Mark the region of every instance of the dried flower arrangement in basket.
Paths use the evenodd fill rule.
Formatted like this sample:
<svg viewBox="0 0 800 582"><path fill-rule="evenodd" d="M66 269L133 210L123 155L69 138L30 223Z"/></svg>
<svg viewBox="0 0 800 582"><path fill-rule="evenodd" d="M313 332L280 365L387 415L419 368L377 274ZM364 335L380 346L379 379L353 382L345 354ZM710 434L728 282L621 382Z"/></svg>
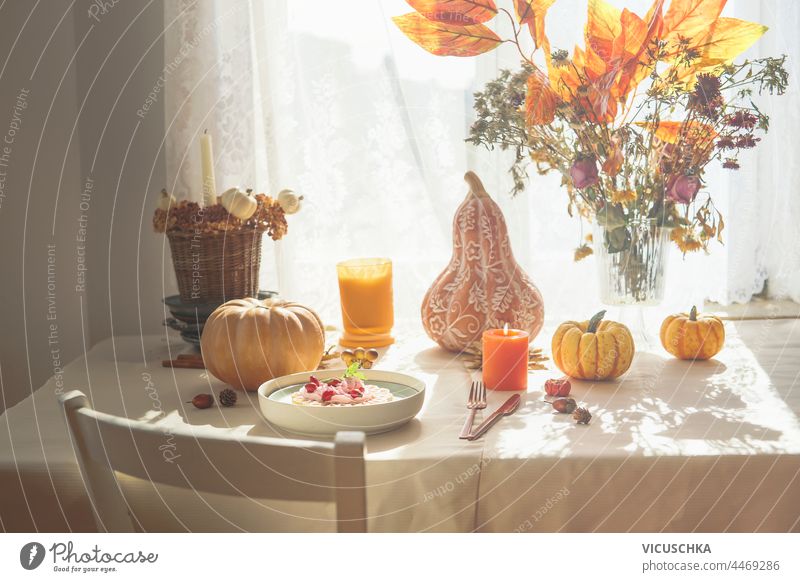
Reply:
<svg viewBox="0 0 800 582"><path fill-rule="evenodd" d="M263 194L252 197L256 207L249 218L240 218L230 213L221 202L208 206L185 200L172 204L166 204L156 210L153 219L154 230L167 234L181 298L184 302L222 302L230 299L257 296L262 234L266 231L273 240L278 240L286 234L288 228L284 210L276 200Z"/></svg>
<svg viewBox="0 0 800 582"><path fill-rule="evenodd" d="M199 202L186 200L178 201L164 189L153 217L154 230L167 235L169 242L181 300L188 303L220 303L232 299L257 296L261 254L261 241L264 231L274 240L280 240L288 231L286 215L299 211L302 199L290 190L282 190L276 198L235 188L228 189L220 196L216 196L210 135L204 134L201 138L203 170L203 201Z"/></svg>
<svg viewBox="0 0 800 582"><path fill-rule="evenodd" d="M265 232L274 240L279 240L288 232L288 226L284 210L277 200L264 194L252 196L256 204L254 214L245 220L230 213L221 202L220 196L217 203L211 206L203 206L198 203L185 200L157 208L153 218L154 231L170 235L192 237L199 235L217 235L246 230ZM164 190L161 196L168 196Z"/></svg>

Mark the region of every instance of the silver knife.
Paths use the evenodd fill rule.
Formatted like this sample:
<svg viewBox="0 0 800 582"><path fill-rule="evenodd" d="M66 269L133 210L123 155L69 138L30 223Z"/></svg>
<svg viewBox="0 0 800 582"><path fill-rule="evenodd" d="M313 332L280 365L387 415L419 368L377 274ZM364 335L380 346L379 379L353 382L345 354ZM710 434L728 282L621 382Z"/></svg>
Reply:
<svg viewBox="0 0 800 582"><path fill-rule="evenodd" d="M503 416L512 414L519 405L521 398L519 394L514 394L475 429L470 434L468 438L470 440L475 440L481 436Z"/></svg>

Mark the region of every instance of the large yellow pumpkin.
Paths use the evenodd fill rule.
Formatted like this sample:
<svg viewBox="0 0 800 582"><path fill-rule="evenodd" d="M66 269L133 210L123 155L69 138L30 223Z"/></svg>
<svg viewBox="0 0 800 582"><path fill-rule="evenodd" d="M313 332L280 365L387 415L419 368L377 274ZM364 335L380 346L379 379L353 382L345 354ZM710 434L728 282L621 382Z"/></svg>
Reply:
<svg viewBox="0 0 800 582"><path fill-rule="evenodd" d="M627 327L618 322L602 320L606 311L601 311L588 321L579 322L569 321L562 323L557 329L552 339L552 354L554 362L561 371L574 378L589 380L604 380L618 377L627 371L631 365L635 349L633 338Z"/></svg>
<svg viewBox="0 0 800 582"><path fill-rule="evenodd" d="M698 314L696 306L693 306L689 314L670 315L663 321L660 331L660 337L663 347L671 354L680 359L689 360L706 360L714 356L722 349L725 339L724 325L721 319L712 315Z"/></svg>
<svg viewBox="0 0 800 582"><path fill-rule="evenodd" d="M311 309L295 303L270 299L263 301L252 298L230 300L213 312L205 324L201 339L201 350L206 369L215 377L239 389L254 391L264 382L270 379L288 374L315 369L321 360L324 350L324 327L318 315Z"/></svg>

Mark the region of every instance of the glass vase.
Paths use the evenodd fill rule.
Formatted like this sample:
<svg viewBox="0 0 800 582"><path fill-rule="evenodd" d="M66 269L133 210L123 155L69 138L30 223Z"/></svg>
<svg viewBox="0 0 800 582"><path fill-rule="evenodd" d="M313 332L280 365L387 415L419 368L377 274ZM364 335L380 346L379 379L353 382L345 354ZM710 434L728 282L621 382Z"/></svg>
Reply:
<svg viewBox="0 0 800 582"><path fill-rule="evenodd" d="M644 306L657 305L664 299L664 285L671 229L660 225L657 219L640 219L612 229L595 222L594 227L594 242L601 303L608 305L635 305Z"/></svg>

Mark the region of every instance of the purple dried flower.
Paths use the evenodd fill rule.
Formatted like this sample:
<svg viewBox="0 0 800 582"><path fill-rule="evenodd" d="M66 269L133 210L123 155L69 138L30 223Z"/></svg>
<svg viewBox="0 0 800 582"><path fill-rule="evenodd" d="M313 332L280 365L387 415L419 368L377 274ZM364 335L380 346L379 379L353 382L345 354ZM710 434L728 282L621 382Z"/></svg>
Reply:
<svg viewBox="0 0 800 582"><path fill-rule="evenodd" d="M732 136L721 136L716 144L718 149L733 149L736 147L734 139Z"/></svg>
<svg viewBox="0 0 800 582"><path fill-rule="evenodd" d="M688 204L694 200L701 186L701 181L697 176L691 175L672 176L668 181L667 190L667 198L677 203Z"/></svg>
<svg viewBox="0 0 800 582"><path fill-rule="evenodd" d="M750 130L754 128L758 120L758 117L748 111L740 110L732 114L727 116L725 120L726 124L733 127Z"/></svg>
<svg viewBox="0 0 800 582"><path fill-rule="evenodd" d="M736 141L736 147L742 149L746 149L755 148L760 139L752 135L748 134L739 137Z"/></svg>
<svg viewBox="0 0 800 582"><path fill-rule="evenodd" d="M576 159L569 171L574 186L579 189L583 189L589 187L598 183L599 179L596 158L592 156L591 156Z"/></svg>

